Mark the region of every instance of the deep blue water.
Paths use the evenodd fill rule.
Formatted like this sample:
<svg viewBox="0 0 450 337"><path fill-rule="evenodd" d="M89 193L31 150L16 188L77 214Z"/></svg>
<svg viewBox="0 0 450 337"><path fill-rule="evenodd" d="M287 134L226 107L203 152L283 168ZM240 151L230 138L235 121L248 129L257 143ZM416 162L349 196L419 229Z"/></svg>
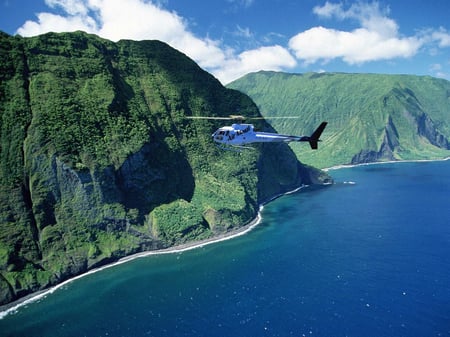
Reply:
<svg viewBox="0 0 450 337"><path fill-rule="evenodd" d="M70 283L39 301L26 306L0 320L0 336L450 336L450 161L440 162L383 164L330 171L337 184L321 189L305 189L295 194L284 196L265 206L262 223L247 235L182 253L145 257L101 271Z"/></svg>

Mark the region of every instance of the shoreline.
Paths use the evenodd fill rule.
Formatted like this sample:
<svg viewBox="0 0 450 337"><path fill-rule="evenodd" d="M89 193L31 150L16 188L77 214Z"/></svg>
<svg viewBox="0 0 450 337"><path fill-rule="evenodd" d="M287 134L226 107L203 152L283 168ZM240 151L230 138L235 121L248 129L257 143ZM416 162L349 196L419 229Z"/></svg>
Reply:
<svg viewBox="0 0 450 337"><path fill-rule="evenodd" d="M201 248L205 246L235 238L244 235L252 230L261 222L262 218L261 213L263 209L263 205L260 205L260 207L255 218L245 225L235 230L206 239L199 241L190 242L162 249L142 252L123 257L116 261L87 271L79 275L73 277L49 288L35 292L10 303L0 306L0 320L11 314L13 314L22 307L46 297L59 289L72 282L92 274L138 259L154 255L158 255L182 253L191 250Z"/></svg>
<svg viewBox="0 0 450 337"><path fill-rule="evenodd" d="M445 161L450 160L450 156L445 158L429 159L406 160L404 160L384 161L378 162L374 162L355 164L346 164L338 165L327 168L322 168L321 170L325 172L342 169L349 168L364 166L377 165L387 164L406 163L413 163L432 162Z"/></svg>
<svg viewBox="0 0 450 337"><path fill-rule="evenodd" d="M158 250L146 251L134 254L121 258L117 261L100 267L89 270L84 273L80 274L47 289L35 292L13 302L0 306L0 320L11 314L15 313L22 307L42 299L68 284L84 277L134 260L140 258L157 255L182 253L191 250L201 248L205 246L233 239L248 233L258 226L262 220L262 212L266 204L283 196L295 193L311 185L302 185L294 189L277 195L260 204L256 217L243 226L229 232L223 233L204 240L190 242ZM326 172L347 168L370 165L391 164L411 162L412 163L444 161L450 160L450 157L441 159L421 160L407 160L365 163L350 165L339 165L328 168L320 169Z"/></svg>
<svg viewBox="0 0 450 337"><path fill-rule="evenodd" d="M11 314L13 314L22 307L46 297L59 289L72 282L92 274L138 259L154 255L158 255L182 253L191 250L201 248L205 246L229 240L246 234L252 230L261 222L262 218L261 213L265 203L260 205L256 217L245 225L232 231L199 241L190 242L162 249L142 252L123 257L112 263L92 269L71 278L47 289L41 290L28 295L13 302L0 306L0 320ZM270 201L278 197L278 196L270 200Z"/></svg>
<svg viewBox="0 0 450 337"><path fill-rule="evenodd" d="M294 189L277 195L260 204L256 217L243 226L231 231L220 234L204 240L189 242L163 249L141 252L120 258L119 260L109 264L89 270L79 275L73 277L49 288L41 290L25 296L13 302L0 306L0 320L11 314L15 313L22 307L42 299L70 283L87 276L134 260L140 258L156 255L172 254L181 253L195 249L201 248L205 246L233 239L248 233L260 224L262 220L262 212L266 204L284 195L289 195L309 186L310 185L302 185Z"/></svg>

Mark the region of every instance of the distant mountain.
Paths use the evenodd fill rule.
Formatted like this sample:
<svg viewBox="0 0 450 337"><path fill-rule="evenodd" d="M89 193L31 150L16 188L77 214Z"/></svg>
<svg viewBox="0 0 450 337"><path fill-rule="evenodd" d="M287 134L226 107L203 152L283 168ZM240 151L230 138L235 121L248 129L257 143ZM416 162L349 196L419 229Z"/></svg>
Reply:
<svg viewBox="0 0 450 337"><path fill-rule="evenodd" d="M311 151L303 144L293 144L292 147L300 161L322 168L342 164L353 164L379 161L442 158L450 156L450 81L425 76L328 73L291 74L274 72L260 72L247 75L229 84L228 87L238 90L250 96L260 108L261 113L278 132L292 134L309 134L323 119L329 123L322 137L323 141L319 146L319 151ZM298 116L298 119L276 119L270 120L270 116Z"/></svg>
<svg viewBox="0 0 450 337"><path fill-rule="evenodd" d="M284 144L268 144L240 153L216 149L211 139L211 133L222 124L216 121L186 119L190 115L227 116L231 113L259 116L258 109L251 99L237 91L225 88L212 76L204 71L188 57L159 41L120 41L116 43L80 32L61 34L51 33L31 38L14 37L0 33L0 305L129 254L211 237L242 226L255 217L260 202L305 183L316 183L328 178L317 170L301 165L290 148ZM261 128L271 128L262 121L256 125Z"/></svg>

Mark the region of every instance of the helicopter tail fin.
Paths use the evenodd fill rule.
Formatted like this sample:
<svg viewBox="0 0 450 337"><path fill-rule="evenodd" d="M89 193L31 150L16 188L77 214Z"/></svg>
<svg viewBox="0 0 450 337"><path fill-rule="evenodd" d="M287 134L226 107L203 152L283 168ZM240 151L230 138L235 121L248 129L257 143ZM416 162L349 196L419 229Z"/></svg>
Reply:
<svg viewBox="0 0 450 337"><path fill-rule="evenodd" d="M319 126L307 140L309 143L311 147L311 149L317 149L318 147L318 142L320 141L320 137L325 128L327 124L327 122L322 122Z"/></svg>

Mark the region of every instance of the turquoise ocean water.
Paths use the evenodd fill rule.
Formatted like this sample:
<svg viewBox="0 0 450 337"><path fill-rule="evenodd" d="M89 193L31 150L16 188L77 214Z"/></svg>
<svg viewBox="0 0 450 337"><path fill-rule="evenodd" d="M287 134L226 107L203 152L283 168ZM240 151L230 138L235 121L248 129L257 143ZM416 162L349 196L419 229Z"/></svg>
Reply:
<svg viewBox="0 0 450 337"><path fill-rule="evenodd" d="M434 162L383 164L341 169L330 172L337 183L326 188L304 190L279 198L264 207L262 223L245 236L180 253L145 257L106 269L74 281L35 302L26 305L0 319L0 336L450 336L450 161Z"/></svg>

